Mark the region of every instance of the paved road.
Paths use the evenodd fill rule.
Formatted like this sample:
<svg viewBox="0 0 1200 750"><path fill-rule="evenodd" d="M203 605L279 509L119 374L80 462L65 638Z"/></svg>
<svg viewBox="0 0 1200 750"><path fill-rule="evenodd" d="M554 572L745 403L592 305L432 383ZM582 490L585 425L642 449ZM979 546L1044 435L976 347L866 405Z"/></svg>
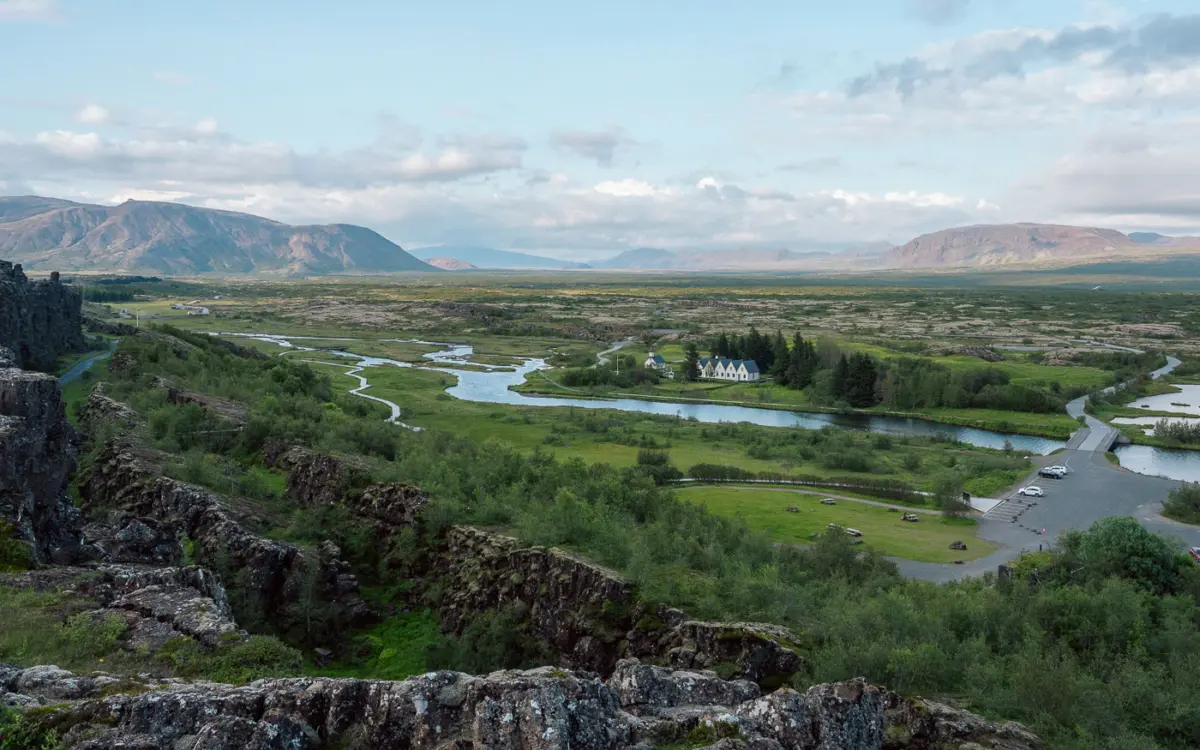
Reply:
<svg viewBox="0 0 1200 750"><path fill-rule="evenodd" d="M119 342L119 339L112 340L108 350L94 355L83 360L77 363L59 378L60 384L65 384L81 377L83 373L89 370L98 361L107 358L112 354Z"/></svg>
<svg viewBox="0 0 1200 750"><path fill-rule="evenodd" d="M627 338L615 343L612 347L597 354L598 365L603 366L609 364L610 359L607 355L614 354L622 348L632 343L635 340L632 338Z"/></svg>
<svg viewBox="0 0 1200 750"><path fill-rule="evenodd" d="M1019 499L1022 505L1013 508L1013 498L990 511L980 521L978 536L1004 546L987 557L960 565L922 563L894 559L903 575L933 582L942 582L980 575L1014 559L1022 553L1053 544L1061 532L1071 529L1085 529L1096 521L1109 516L1133 516L1149 530L1177 538L1182 546L1200 546L1200 528L1175 522L1162 517L1159 512L1170 491L1181 485L1179 481L1134 473L1111 464L1104 453L1111 443L1112 427L1084 413L1085 397L1068 403L1067 410L1072 417L1083 416L1089 425L1073 434L1065 450L1053 455L1052 461L1070 466L1073 471L1062 480L1038 478L1035 471L1023 484L1036 483L1046 491L1046 498ZM1168 357L1167 365L1151 373L1151 378L1158 379L1180 365L1178 358Z"/></svg>

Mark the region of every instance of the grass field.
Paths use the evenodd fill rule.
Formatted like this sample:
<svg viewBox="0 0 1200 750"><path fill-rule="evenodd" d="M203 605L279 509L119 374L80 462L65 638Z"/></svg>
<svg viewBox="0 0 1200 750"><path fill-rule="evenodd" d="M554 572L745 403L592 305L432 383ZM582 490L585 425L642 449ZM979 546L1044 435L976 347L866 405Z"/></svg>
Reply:
<svg viewBox="0 0 1200 750"><path fill-rule="evenodd" d="M955 520L926 515L917 523L900 521L901 513L864 503L840 501L834 506L821 505L820 496L790 491L760 488L704 486L679 489L676 494L682 499L702 505L713 513L738 518L754 529L763 531L781 543L805 544L832 523L862 531L864 543L886 555L923 562L945 563L982 557L997 549L997 545L975 537L975 521L968 519ZM957 539L966 542L968 551L951 550L948 545ZM798 506L800 512L788 512L788 506Z"/></svg>

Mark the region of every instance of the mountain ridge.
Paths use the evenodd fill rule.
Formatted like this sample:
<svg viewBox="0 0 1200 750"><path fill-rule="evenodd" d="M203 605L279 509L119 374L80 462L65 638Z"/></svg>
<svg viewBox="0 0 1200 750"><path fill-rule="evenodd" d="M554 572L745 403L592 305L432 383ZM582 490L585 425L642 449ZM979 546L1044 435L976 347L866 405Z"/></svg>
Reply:
<svg viewBox="0 0 1200 750"><path fill-rule="evenodd" d="M316 275L356 271L438 271L372 230L352 224L291 225L246 213L194 207L181 203L130 201L114 206L75 203L36 196L0 197L0 255L36 270L64 270L147 271L174 275L194 273Z"/></svg>

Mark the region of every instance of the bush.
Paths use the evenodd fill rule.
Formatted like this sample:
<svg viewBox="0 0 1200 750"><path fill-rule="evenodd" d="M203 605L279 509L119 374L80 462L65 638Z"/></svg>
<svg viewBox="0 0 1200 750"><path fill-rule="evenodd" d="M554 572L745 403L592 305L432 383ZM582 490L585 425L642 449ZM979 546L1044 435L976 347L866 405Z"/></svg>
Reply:
<svg viewBox="0 0 1200 750"><path fill-rule="evenodd" d="M1178 521L1193 524L1200 524L1200 483L1185 483L1180 487L1170 491L1168 499L1163 505L1163 515Z"/></svg>
<svg viewBox="0 0 1200 750"><path fill-rule="evenodd" d="M214 681L240 684L263 678L295 675L299 674L303 666L302 653L271 636L253 635L244 641L224 644L211 652L191 638L179 638L169 641L156 655L172 665L174 673L182 677L203 678Z"/></svg>

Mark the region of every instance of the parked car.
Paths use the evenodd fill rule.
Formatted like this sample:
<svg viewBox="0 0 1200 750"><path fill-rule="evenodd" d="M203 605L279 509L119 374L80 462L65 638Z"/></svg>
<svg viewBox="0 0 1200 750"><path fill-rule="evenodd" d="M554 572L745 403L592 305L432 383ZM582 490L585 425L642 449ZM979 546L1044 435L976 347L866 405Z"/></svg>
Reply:
<svg viewBox="0 0 1200 750"><path fill-rule="evenodd" d="M1017 494L1030 497L1044 497L1044 491L1039 486L1028 486L1019 490Z"/></svg>
<svg viewBox="0 0 1200 750"><path fill-rule="evenodd" d="M1062 465L1054 465L1047 468L1060 472L1065 475L1071 472L1071 470L1068 466Z"/></svg>
<svg viewBox="0 0 1200 750"><path fill-rule="evenodd" d="M824 505L836 505L836 501L831 498L823 498L820 502Z"/></svg>
<svg viewBox="0 0 1200 750"><path fill-rule="evenodd" d="M863 536L862 532L856 529L850 528L849 527L844 530L849 535L855 537L859 537Z"/></svg>
<svg viewBox="0 0 1200 750"><path fill-rule="evenodd" d="M919 518L916 514L908 512L903 514L902 521L914 522L918 522Z"/></svg>
<svg viewBox="0 0 1200 750"><path fill-rule="evenodd" d="M1200 547L1190 547L1188 551L1190 556L1198 563L1200 563Z"/></svg>
<svg viewBox="0 0 1200 750"><path fill-rule="evenodd" d="M1066 473L1059 470L1059 467L1045 467L1038 470L1038 476L1045 478L1062 479Z"/></svg>

